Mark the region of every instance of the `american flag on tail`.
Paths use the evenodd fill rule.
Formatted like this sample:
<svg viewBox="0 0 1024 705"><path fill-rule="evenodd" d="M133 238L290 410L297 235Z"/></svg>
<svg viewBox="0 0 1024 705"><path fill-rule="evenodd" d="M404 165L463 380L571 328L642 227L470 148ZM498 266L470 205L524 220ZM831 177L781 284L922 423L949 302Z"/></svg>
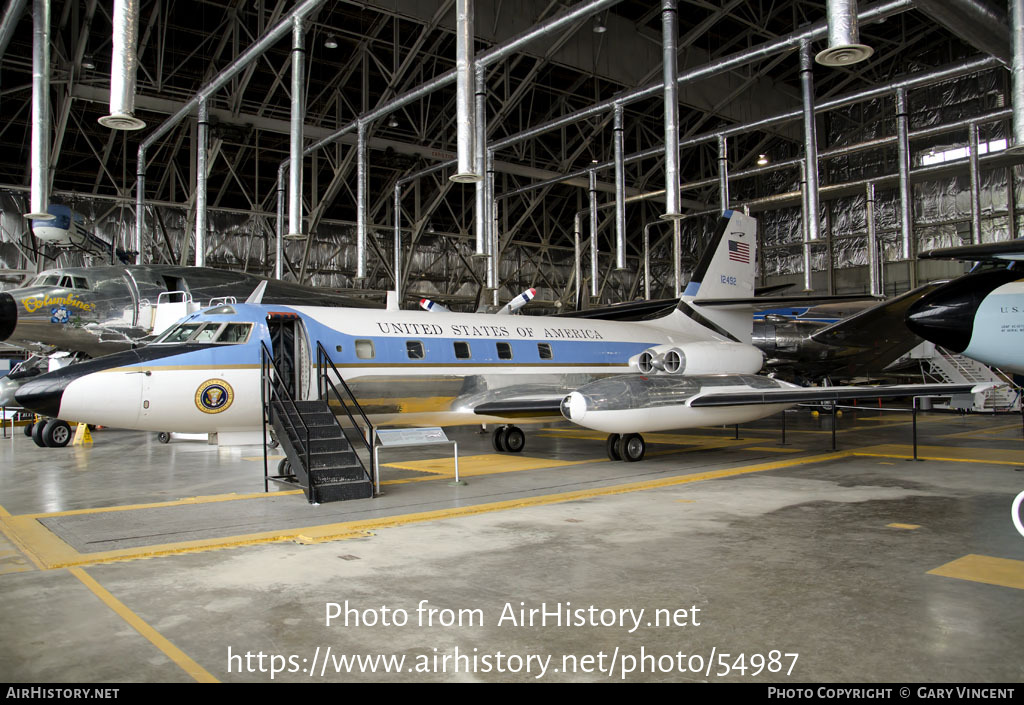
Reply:
<svg viewBox="0 0 1024 705"><path fill-rule="evenodd" d="M750 248L748 244L729 240L728 245L729 259L733 261L749 264L750 260Z"/></svg>

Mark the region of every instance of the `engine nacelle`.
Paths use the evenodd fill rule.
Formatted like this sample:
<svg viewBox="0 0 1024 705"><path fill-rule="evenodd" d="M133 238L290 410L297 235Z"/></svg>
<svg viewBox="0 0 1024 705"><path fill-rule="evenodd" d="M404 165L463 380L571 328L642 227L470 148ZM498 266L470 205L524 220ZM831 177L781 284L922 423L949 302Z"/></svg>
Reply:
<svg viewBox="0 0 1024 705"><path fill-rule="evenodd" d="M763 364L763 354L756 347L740 343L707 341L679 344L666 344L655 346L644 351L630 359L630 365L644 374L656 374L660 373L689 376L726 373L753 374L759 371Z"/></svg>

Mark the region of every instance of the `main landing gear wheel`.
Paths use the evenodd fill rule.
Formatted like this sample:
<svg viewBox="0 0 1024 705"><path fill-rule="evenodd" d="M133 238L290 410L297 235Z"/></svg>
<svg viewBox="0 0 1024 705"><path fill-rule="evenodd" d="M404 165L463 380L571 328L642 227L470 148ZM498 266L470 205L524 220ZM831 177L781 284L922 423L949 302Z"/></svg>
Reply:
<svg viewBox="0 0 1024 705"><path fill-rule="evenodd" d="M620 438L618 446L618 453L621 458L628 462L636 462L642 460L644 456L646 447L645 442L641 435L636 433L625 434Z"/></svg>
<svg viewBox="0 0 1024 705"><path fill-rule="evenodd" d="M492 446L496 452L506 452L505 441L505 436L507 427L501 426L493 430L492 437Z"/></svg>
<svg viewBox="0 0 1024 705"><path fill-rule="evenodd" d="M614 461L622 460L619 452L619 446L620 434L610 434L606 441L606 451L610 459Z"/></svg>
<svg viewBox="0 0 1024 705"><path fill-rule="evenodd" d="M40 421L34 424L32 432L32 437L37 446L42 447L66 447L72 438L72 432L70 426L65 422L58 419L51 419L46 421Z"/></svg>
<svg viewBox="0 0 1024 705"><path fill-rule="evenodd" d="M525 433L516 426L506 425L495 429L492 435L492 446L496 452L503 452L518 453L522 451L525 445Z"/></svg>
<svg viewBox="0 0 1024 705"><path fill-rule="evenodd" d="M159 432L157 435L157 439L160 443L165 444L169 443L171 439L171 434L168 432Z"/></svg>
<svg viewBox="0 0 1024 705"><path fill-rule="evenodd" d="M520 428L513 426L508 426L505 431L504 442L505 449L509 452L514 453L518 453L522 451L525 445L525 434Z"/></svg>
<svg viewBox="0 0 1024 705"><path fill-rule="evenodd" d="M73 436L70 426L67 422L58 419L54 419L46 423L43 432L43 439L48 447L64 447L68 445Z"/></svg>
<svg viewBox="0 0 1024 705"><path fill-rule="evenodd" d="M46 422L41 420L34 423L32 427L32 438L34 443L39 447L48 447L43 438L43 432Z"/></svg>
<svg viewBox="0 0 1024 705"><path fill-rule="evenodd" d="M32 434L35 423L30 421L24 428L24 432L27 437L32 437Z"/></svg>

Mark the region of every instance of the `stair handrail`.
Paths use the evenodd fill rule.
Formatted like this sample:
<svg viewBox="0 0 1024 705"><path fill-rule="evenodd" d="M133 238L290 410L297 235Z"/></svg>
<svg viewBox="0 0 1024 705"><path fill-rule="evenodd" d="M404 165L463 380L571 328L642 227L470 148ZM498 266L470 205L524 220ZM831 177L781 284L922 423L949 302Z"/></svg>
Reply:
<svg viewBox="0 0 1024 705"><path fill-rule="evenodd" d="M343 378L320 341L317 341L317 357L318 395L322 400L327 391L321 380L325 381L331 388L354 427L358 429L359 425L352 414L336 386L327 373L324 363L332 370L369 430L369 440L360 433L361 440L371 455L371 462L374 454L373 441L375 432L374 427L361 407L352 391Z"/></svg>
<svg viewBox="0 0 1024 705"><path fill-rule="evenodd" d="M270 392L270 401L272 402L275 395L287 401L302 427L305 437L304 451L306 472L310 471L310 432L302 417L294 400L283 380L283 376L275 361L271 352L264 341L260 341L261 349L261 375L264 388ZM290 416L286 416L286 420L291 429L295 431L296 437L299 437L298 429ZM268 373L271 368L277 373L272 383ZM271 404L267 404L263 411L272 410ZM283 398L279 393L283 391Z"/></svg>

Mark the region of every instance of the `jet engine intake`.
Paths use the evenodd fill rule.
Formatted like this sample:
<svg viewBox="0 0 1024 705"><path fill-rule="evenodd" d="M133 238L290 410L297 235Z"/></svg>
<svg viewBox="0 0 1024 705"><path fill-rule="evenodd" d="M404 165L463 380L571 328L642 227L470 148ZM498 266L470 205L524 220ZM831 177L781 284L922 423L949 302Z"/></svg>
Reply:
<svg viewBox="0 0 1024 705"><path fill-rule="evenodd" d="M665 344L651 347L632 358L630 362L633 367L643 374L665 374L689 376L728 373L753 374L760 370L763 363L763 355L760 350L750 345L738 343L711 341L703 341L677 345Z"/></svg>

